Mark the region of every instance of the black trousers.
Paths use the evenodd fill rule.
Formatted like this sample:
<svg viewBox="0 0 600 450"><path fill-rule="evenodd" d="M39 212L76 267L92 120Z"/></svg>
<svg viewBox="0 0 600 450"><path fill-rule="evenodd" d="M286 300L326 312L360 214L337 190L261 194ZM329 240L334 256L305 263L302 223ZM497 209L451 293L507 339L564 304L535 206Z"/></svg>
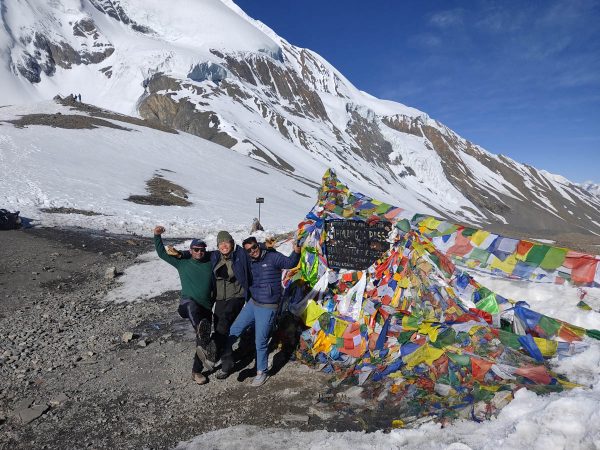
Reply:
<svg viewBox="0 0 600 450"><path fill-rule="evenodd" d="M197 303L193 300L186 297L181 298L178 310L179 315L183 318L189 318L195 333L201 320L205 319L212 321L213 316L212 311ZM193 372L196 373L201 373L203 369L203 364L194 351ZM195 345L198 345L197 340Z"/></svg>
<svg viewBox="0 0 600 450"><path fill-rule="evenodd" d="M231 299L215 301L214 312L214 330L215 328L214 339L216 346L217 344L218 355L221 355L226 346L230 328L234 321L245 304L245 298L233 298Z"/></svg>

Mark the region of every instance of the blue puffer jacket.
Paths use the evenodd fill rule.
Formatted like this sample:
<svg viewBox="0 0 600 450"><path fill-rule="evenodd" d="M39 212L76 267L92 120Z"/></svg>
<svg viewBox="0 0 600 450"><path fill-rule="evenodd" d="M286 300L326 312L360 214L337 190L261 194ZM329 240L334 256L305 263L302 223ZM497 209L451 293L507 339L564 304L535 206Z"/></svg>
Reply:
<svg viewBox="0 0 600 450"><path fill-rule="evenodd" d="M236 244L231 257L232 259L232 266L235 277L244 289L245 295L245 299L247 302L250 296L249 283L250 285L249 257L243 248ZM213 269L219 261L221 257L220 251L213 251L211 255L211 261ZM213 284L216 282L213 276Z"/></svg>
<svg viewBox="0 0 600 450"><path fill-rule="evenodd" d="M294 268L298 263L301 255L294 252L288 257L274 250L262 250L259 258L255 260L251 260L252 283L250 287L250 291L253 299L256 303L269 305L278 304L280 300L282 292L282 270Z"/></svg>

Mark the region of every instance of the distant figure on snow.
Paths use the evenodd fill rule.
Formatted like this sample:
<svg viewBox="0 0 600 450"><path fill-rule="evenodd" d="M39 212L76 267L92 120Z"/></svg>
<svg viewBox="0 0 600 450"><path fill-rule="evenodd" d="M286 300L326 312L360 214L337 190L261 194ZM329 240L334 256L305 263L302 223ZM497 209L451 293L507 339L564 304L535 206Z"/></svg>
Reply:
<svg viewBox="0 0 600 450"><path fill-rule="evenodd" d="M81 102L81 95L80 93L77 95L77 99L80 104Z"/></svg>
<svg viewBox="0 0 600 450"><path fill-rule="evenodd" d="M254 218L253 221L251 228L250 233L254 233L258 231L264 231L264 229L260 222L258 218Z"/></svg>
<svg viewBox="0 0 600 450"><path fill-rule="evenodd" d="M183 259L176 254L171 256L165 249L161 235L166 231L163 226L157 225L154 229L154 239L156 251L159 257L176 268L179 274L181 285L181 297L178 312L181 317L189 319L196 333L196 351L192 371L192 378L199 385L206 384L209 379L202 373L203 369L212 369L212 367L205 368L199 354L204 355L203 347L207 346L210 341L210 337L212 325L213 288L211 254L206 251L206 243L199 239L193 239L190 245L191 258Z"/></svg>

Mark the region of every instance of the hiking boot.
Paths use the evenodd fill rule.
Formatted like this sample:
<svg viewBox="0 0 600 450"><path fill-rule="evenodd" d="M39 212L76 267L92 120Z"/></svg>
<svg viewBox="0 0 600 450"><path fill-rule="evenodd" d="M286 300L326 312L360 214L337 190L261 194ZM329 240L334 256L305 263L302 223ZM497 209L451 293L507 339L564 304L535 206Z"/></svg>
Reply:
<svg viewBox="0 0 600 450"><path fill-rule="evenodd" d="M204 345L204 350L206 354L207 360L212 362L214 367L215 366L218 359L217 354L218 353L216 344L214 340L211 340L205 347Z"/></svg>
<svg viewBox="0 0 600 450"><path fill-rule="evenodd" d="M208 378L204 375L201 373L194 372L192 375L192 378L195 383L199 385L203 385L207 383L208 382Z"/></svg>
<svg viewBox="0 0 600 450"><path fill-rule="evenodd" d="M211 326L212 328L211 322L207 319L202 319L199 323L196 330L197 334L197 345L205 347L209 344L211 332Z"/></svg>
<svg viewBox="0 0 600 450"><path fill-rule="evenodd" d="M266 372L262 372L258 371L256 376L253 380L251 384L251 386L256 387L262 386L267 380L268 379L268 375Z"/></svg>
<svg viewBox="0 0 600 450"><path fill-rule="evenodd" d="M202 365L206 370L210 371L214 370L215 362L209 359L207 352L202 346L197 346L196 349L196 353L198 357L202 363Z"/></svg>
<svg viewBox="0 0 600 450"><path fill-rule="evenodd" d="M220 369L215 375L217 379L222 380L226 379L230 374L230 372L225 371L222 369Z"/></svg>

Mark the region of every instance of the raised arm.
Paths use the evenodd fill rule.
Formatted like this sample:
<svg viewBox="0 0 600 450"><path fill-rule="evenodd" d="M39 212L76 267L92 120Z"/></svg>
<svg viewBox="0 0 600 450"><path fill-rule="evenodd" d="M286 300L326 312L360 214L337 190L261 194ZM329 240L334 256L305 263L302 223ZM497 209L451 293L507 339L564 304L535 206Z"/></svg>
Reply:
<svg viewBox="0 0 600 450"><path fill-rule="evenodd" d="M301 247L295 243L293 252L288 256L286 256L278 252L277 252L277 267L281 269L290 269L296 266L300 259Z"/></svg>
<svg viewBox="0 0 600 450"><path fill-rule="evenodd" d="M165 249L162 239L162 235L165 231L165 227L159 225L154 228L154 238L155 248L157 253L160 258L175 267L179 265L180 261L177 257L169 255Z"/></svg>

